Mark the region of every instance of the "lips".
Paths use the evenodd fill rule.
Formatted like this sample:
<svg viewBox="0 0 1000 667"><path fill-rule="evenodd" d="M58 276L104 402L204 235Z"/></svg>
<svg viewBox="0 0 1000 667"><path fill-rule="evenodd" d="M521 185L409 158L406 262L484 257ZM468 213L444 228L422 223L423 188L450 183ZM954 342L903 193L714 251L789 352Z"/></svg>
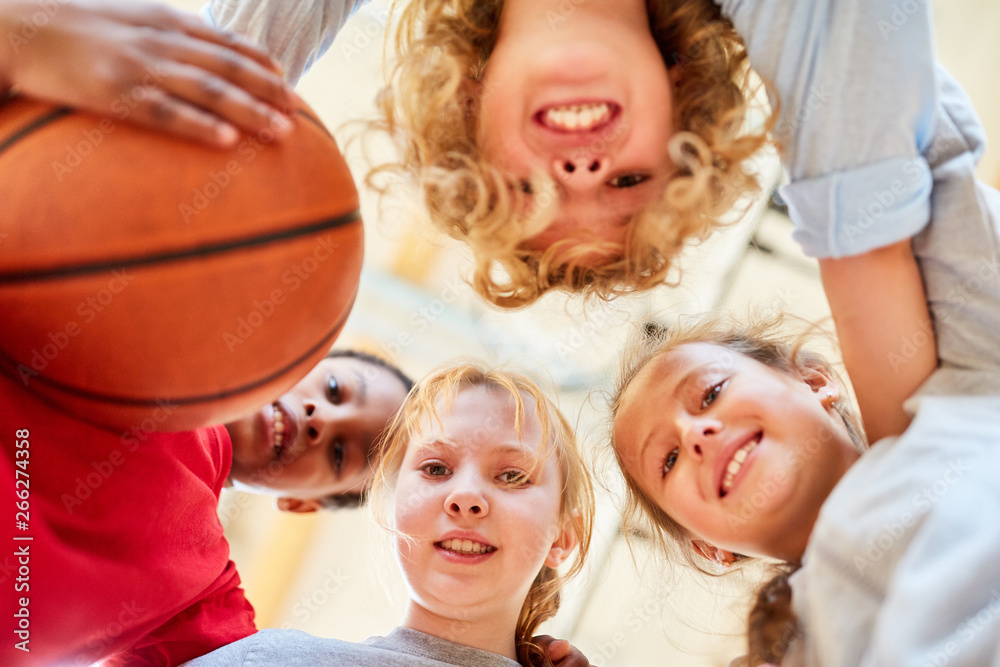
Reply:
<svg viewBox="0 0 1000 667"><path fill-rule="evenodd" d="M267 435L276 460L280 460L288 453L298 434L298 424L290 409L279 400L272 404L269 411L265 407L265 416L267 427Z"/></svg>
<svg viewBox="0 0 1000 667"><path fill-rule="evenodd" d="M724 498L738 480L752 451L758 446L763 436L762 431L756 431L734 439L725 445L720 452L714 467L714 480L720 498Z"/></svg>
<svg viewBox="0 0 1000 667"><path fill-rule="evenodd" d="M447 534L440 540L434 543L435 549L443 556L452 562L471 563L477 563L486 560L499 549L490 543L483 537L474 532L462 531L454 531Z"/></svg>
<svg viewBox="0 0 1000 667"><path fill-rule="evenodd" d="M552 105L542 109L535 114L537 121L547 129L563 132L590 132L601 129L609 123L621 109L617 105L610 102L601 101L570 104Z"/></svg>
<svg viewBox="0 0 1000 667"><path fill-rule="evenodd" d="M604 100L581 100L569 102L562 102L541 107L532 115L533 124L540 132L539 136L562 147L569 148L584 146L597 141L607 142L609 135L616 135L615 129L620 123L622 115L622 107L615 102Z"/></svg>

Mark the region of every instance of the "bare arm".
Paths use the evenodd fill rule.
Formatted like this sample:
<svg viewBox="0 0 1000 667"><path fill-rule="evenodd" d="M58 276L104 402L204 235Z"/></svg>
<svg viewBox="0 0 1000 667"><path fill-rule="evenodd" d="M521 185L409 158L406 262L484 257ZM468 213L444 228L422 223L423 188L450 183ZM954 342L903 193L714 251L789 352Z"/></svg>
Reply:
<svg viewBox="0 0 1000 667"><path fill-rule="evenodd" d="M902 434L910 420L903 410L903 403L923 382L937 365L936 347L922 280L909 240L852 257L820 260L822 279L832 312L846 368L856 392L861 413L870 442L874 443L883 437Z"/></svg>
<svg viewBox="0 0 1000 667"><path fill-rule="evenodd" d="M0 0L0 94L7 88L56 103L67 104L213 145L230 146L238 140L237 128L254 132L267 128L283 133L281 112L294 106L295 95L286 87L270 57L245 38L212 30L196 17L159 4L129 0L76 0L40 4L31 0Z"/></svg>

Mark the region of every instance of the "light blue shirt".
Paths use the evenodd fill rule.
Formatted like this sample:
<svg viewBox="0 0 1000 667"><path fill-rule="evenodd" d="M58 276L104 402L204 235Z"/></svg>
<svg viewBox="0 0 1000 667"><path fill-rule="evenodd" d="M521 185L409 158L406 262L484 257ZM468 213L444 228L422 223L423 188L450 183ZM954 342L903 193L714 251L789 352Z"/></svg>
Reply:
<svg viewBox="0 0 1000 667"><path fill-rule="evenodd" d="M284 68L286 80L294 86L301 76L329 49L338 33L350 17L370 0L264 0L258 1L236 0L213 0L201 10L202 17L213 27L246 35L265 48Z"/></svg>

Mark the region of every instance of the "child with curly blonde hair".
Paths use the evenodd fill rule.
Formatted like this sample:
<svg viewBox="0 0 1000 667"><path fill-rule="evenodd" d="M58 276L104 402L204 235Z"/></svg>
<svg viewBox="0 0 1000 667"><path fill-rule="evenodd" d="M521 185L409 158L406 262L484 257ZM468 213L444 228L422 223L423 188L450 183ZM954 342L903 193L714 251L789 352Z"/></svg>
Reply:
<svg viewBox="0 0 1000 667"><path fill-rule="evenodd" d="M394 38L399 57L379 101L383 121L375 124L399 139L402 161L376 169L369 181L375 185L379 172L402 173L418 185L433 224L471 246L475 260L474 287L489 302L508 309L528 305L553 288L608 296L661 285L686 241L706 236L738 200L758 187L747 160L767 143L767 126L747 132L753 92L744 46L729 20L712 0L581 2L522 0L410 0L392 5L400 17ZM216 25L252 35L285 65L290 81L327 48L348 14L365 2L336 0L290 3L213 1L205 13Z"/></svg>

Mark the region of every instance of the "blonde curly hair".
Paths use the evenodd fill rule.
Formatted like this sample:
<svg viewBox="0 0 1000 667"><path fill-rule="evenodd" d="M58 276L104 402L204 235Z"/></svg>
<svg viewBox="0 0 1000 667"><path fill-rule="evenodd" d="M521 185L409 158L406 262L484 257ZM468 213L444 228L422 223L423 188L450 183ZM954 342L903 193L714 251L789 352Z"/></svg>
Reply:
<svg viewBox="0 0 1000 667"><path fill-rule="evenodd" d="M378 471L373 479L370 508L377 523L393 532L391 520L395 486L410 440L417 435L428 418L440 423L441 416L449 411L458 393L469 388L482 387L508 395L515 406L514 428L520 433L528 419L537 419L541 432L540 462L553 453L557 458L562 480L560 518L572 524L577 540L577 556L563 574L544 564L535 577L520 612L515 633L518 660L525 665L552 665L543 650L531 639L539 625L557 612L563 585L582 570L592 536L595 504L591 480L572 428L556 406L529 377L515 372L485 368L475 363L462 363L442 368L426 376L411 390L404 403L387 429Z"/></svg>
<svg viewBox="0 0 1000 667"><path fill-rule="evenodd" d="M471 284L484 299L502 308L527 306L552 289L575 292L606 298L663 284L675 258L688 241L704 239L742 196L759 191L759 184L745 162L766 144L774 113L759 132L745 132L753 93L745 45L713 0L647 0L650 28L667 65L675 69L673 135L668 148L675 166L661 197L631 219L622 245L596 241L586 244L556 243L544 251L527 249L523 244L554 219L556 199L548 195L529 205L516 178L486 161L477 143L479 81L495 45L503 0L409 0L401 12L394 39L399 58L377 102L383 118L373 125L399 139L402 161L377 168L368 176L368 185L385 192L381 174L405 175L419 186L432 224L471 247L476 262ZM610 258L602 262L586 261L595 251Z"/></svg>

